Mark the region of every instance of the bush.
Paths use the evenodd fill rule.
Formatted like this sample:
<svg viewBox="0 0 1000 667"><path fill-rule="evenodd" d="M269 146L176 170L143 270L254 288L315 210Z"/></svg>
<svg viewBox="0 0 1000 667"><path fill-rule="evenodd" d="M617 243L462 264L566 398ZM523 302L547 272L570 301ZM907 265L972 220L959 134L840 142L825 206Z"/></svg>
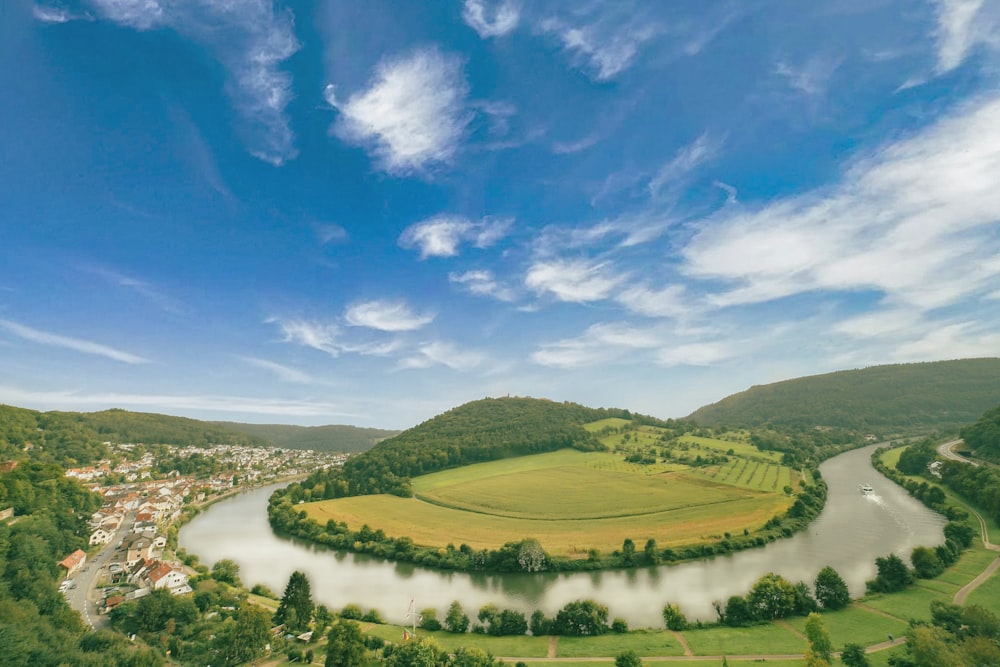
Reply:
<svg viewBox="0 0 1000 667"><path fill-rule="evenodd" d="M621 618L615 618L612 622L610 627L612 632L620 634L628 633L628 622Z"/></svg>

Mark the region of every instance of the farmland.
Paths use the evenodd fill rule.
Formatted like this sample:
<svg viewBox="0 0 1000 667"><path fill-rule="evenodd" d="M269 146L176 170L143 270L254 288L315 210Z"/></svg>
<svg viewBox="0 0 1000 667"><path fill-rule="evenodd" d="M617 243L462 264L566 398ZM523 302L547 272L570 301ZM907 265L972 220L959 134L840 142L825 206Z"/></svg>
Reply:
<svg viewBox="0 0 1000 667"><path fill-rule="evenodd" d="M673 438L659 427L633 426L627 420L612 418L586 425L609 451L583 452L569 449L469 465L415 477L412 482L413 498L382 494L347 497L304 504L303 509L322 526L332 519L356 531L366 524L392 537L409 536L417 545L435 547L464 544L474 549L494 549L505 543L530 537L535 539L552 556L584 557L593 549L606 553L619 549L627 538L640 547L651 538L663 549L720 540L731 535L754 531L788 508L794 499L784 491L798 481L797 472L781 465L779 456L757 450L734 435L734 441L692 436Z"/></svg>

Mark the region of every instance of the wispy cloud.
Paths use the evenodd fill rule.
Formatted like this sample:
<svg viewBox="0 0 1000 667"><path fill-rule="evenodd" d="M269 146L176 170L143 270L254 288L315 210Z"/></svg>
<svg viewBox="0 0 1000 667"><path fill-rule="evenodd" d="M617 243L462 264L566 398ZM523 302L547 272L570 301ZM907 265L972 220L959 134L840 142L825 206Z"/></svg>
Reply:
<svg viewBox="0 0 1000 667"><path fill-rule="evenodd" d="M241 357L239 359L253 366L272 372L281 380L285 382L303 384L311 384L316 381L308 374L300 370L293 368L271 361L254 357Z"/></svg>
<svg viewBox="0 0 1000 667"><path fill-rule="evenodd" d="M630 8L620 8L582 19L577 16L548 18L540 22L539 26L542 32L554 34L576 63L592 74L597 81L604 81L612 79L630 67L638 55L642 45L660 34L662 30L658 24Z"/></svg>
<svg viewBox="0 0 1000 667"><path fill-rule="evenodd" d="M95 275L109 284L127 289L139 295L148 302L169 313L178 314L184 313L185 309L182 303L149 282L136 277L127 275L108 268L97 266L83 266L80 270Z"/></svg>
<svg viewBox="0 0 1000 667"><path fill-rule="evenodd" d="M571 260L556 259L535 262L528 270L525 279L525 285L530 289L540 294L549 293L562 301L579 303L602 300L608 297L616 287L622 283L625 277L613 273L609 264L602 262L594 262L586 260Z"/></svg>
<svg viewBox="0 0 1000 667"><path fill-rule="evenodd" d="M488 0L465 0L462 13L463 20L483 38L497 37L502 36L516 29L520 16L520 10L517 2L510 0L503 0L493 3Z"/></svg>
<svg viewBox="0 0 1000 667"><path fill-rule="evenodd" d="M278 8L269 0L88 0L97 16L122 26L142 31L160 28L172 29L208 47L226 67L229 75L228 92L242 119L240 130L252 155L277 166L296 156L295 138L285 110L292 97L292 80L290 75L280 69L282 63L298 50L299 45L294 33L294 19L290 10ZM84 17L59 12L51 6L35 6L35 17L39 20L53 22Z"/></svg>
<svg viewBox="0 0 1000 667"><path fill-rule="evenodd" d="M656 348L662 344L659 336L649 331L636 328L624 323L601 323L590 326L581 336L543 344L530 357L534 363L546 366L562 368L577 368L605 363L615 360L632 350Z"/></svg>
<svg viewBox="0 0 1000 667"><path fill-rule="evenodd" d="M504 237L514 221L508 218L485 218L478 222L473 222L463 216L444 215L436 216L409 226L401 233L398 242L401 247L408 249L419 248L421 259L433 256L442 257L449 257L457 255L459 245L466 241L478 248L488 248Z"/></svg>
<svg viewBox="0 0 1000 667"><path fill-rule="evenodd" d="M694 342L661 349L656 355L656 359L659 364L666 366L706 366L715 364L737 355L736 351L725 342Z"/></svg>
<svg viewBox="0 0 1000 667"><path fill-rule="evenodd" d="M288 319L273 317L265 322L277 325L282 331L282 341L303 346L324 352L334 357L344 354L356 354L368 356L387 356L399 350L402 344L398 341L374 341L369 338L359 341L349 339L344 331L336 323L311 321L297 318Z"/></svg>
<svg viewBox="0 0 1000 667"><path fill-rule="evenodd" d="M706 133L701 135L692 143L683 147L667 162L661 166L650 180L648 187L650 194L656 198L664 189L680 185L685 182L687 177L699 167L715 158L720 152L723 141L712 138Z"/></svg>
<svg viewBox="0 0 1000 667"><path fill-rule="evenodd" d="M348 238L348 232L342 226L332 223L314 225L314 229L317 239L321 245L336 244L345 242Z"/></svg>
<svg viewBox="0 0 1000 667"><path fill-rule="evenodd" d="M452 343L440 341L435 341L418 345L414 353L400 360L399 367L403 369L421 369L439 365L461 372L466 372L478 369L486 362L487 357L482 353L460 349Z"/></svg>
<svg viewBox="0 0 1000 667"><path fill-rule="evenodd" d="M66 8L61 6L50 4L34 4L32 7L32 16L37 20L46 23L60 24L85 17L82 15L78 15L71 12Z"/></svg>
<svg viewBox="0 0 1000 667"><path fill-rule="evenodd" d="M517 300L517 291L498 282L493 273L485 270L471 270L463 273L449 273L449 281L462 287L472 294L479 296L491 297L504 302L511 302Z"/></svg>
<svg viewBox="0 0 1000 667"><path fill-rule="evenodd" d="M127 406L148 409L153 408L159 411L223 412L276 415L291 417L322 417L355 418L361 416L335 403L303 400L211 395L129 394L110 392L85 393L78 391L33 391L0 385L0 402L23 405L39 405L46 409L79 409L117 407Z"/></svg>
<svg viewBox="0 0 1000 667"><path fill-rule="evenodd" d="M408 305L400 301L373 300L354 304L346 309L344 317L346 322L350 325L370 328L387 332L396 332L413 331L421 328L433 321L435 316L431 314L418 314L411 311Z"/></svg>
<svg viewBox="0 0 1000 667"><path fill-rule="evenodd" d="M821 56L815 56L802 63L795 64L780 60L775 67L775 73L784 78L788 85L797 92L809 97L820 97L825 95L831 78L841 64L841 59Z"/></svg>
<svg viewBox="0 0 1000 667"><path fill-rule="evenodd" d="M938 50L937 69L938 73L945 73L959 66L977 45L984 45L994 48L1000 48L1000 6L988 0L937 0L937 34Z"/></svg>
<svg viewBox="0 0 1000 667"><path fill-rule="evenodd" d="M691 314L692 306L687 302L684 285L669 285L661 290L654 290L644 285L634 285L623 290L617 295L616 299L632 312L650 317L678 317Z"/></svg>
<svg viewBox="0 0 1000 667"><path fill-rule="evenodd" d="M113 360L130 364L138 364L149 363L148 359L98 343L38 330L6 319L0 319L0 326L12 334L24 340L39 344L62 348L93 355L106 357Z"/></svg>
<svg viewBox="0 0 1000 667"><path fill-rule="evenodd" d="M383 60L379 65L368 89L352 95L345 101L338 100L333 84L327 86L325 95L328 103L341 113L334 126L334 132L346 141L367 147L375 156L383 169L393 173L407 173L421 170L430 165L450 162L459 148L472 114L467 109L468 86L464 78L462 61L458 56L442 54L437 48L423 48L400 57Z"/></svg>
<svg viewBox="0 0 1000 667"><path fill-rule="evenodd" d="M994 186L1000 164L1000 97L967 107L908 138L902 139L856 161L836 187L780 200L753 210L726 208L725 213L706 220L683 252L683 270L689 277L724 280L732 286L709 297L718 306L757 303L817 290L839 291L874 290L883 294L889 303L927 310L940 308L994 289L1000 270L991 260L1000 254L1000 243L994 231L1000 216L1000 191Z"/></svg>

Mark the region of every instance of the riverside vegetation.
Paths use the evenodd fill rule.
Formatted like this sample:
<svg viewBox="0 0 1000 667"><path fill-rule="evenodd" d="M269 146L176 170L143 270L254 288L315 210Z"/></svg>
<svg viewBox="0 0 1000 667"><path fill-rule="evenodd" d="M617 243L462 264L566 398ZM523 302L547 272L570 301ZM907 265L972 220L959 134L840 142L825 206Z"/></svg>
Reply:
<svg viewBox="0 0 1000 667"><path fill-rule="evenodd" d="M306 613L301 581L280 597L258 585L250 592L240 584L237 571L224 562L209 569L192 557L188 561L198 573L193 597L168 600L158 593L121 608L114 623L120 631L136 630L134 642L119 632L89 632L56 589L58 557L84 544L86 514L99 503L96 496L62 474L67 465L84 465L99 456L105 438L73 413L43 413L0 406L0 459L18 461L18 467L0 472L0 506L17 506L17 521L0 521L0 663L13 666L74 664L83 665L157 666L165 663L237 665L263 656L269 641L273 655L285 651L297 662L317 659L331 665L483 666L497 664L492 654L545 656L545 638L524 636L508 639L490 633L495 617L504 628L504 609L496 617L488 611L480 621L481 633L447 633L449 621L470 620L464 612L446 615L442 629L416 640L393 645L385 639L399 640L401 628L378 624L353 627L354 611L344 608L339 617L318 605ZM996 553L974 546L934 580L919 577L930 575L976 534L969 516L960 513L970 502L983 508L993 529L1000 515L995 491L1000 480L995 469L944 463L939 480L926 472L929 443L880 455L894 479L950 518L946 544L932 550L938 562L912 554L913 569L884 557L886 580L880 586L902 581L907 589L893 594L873 593L863 604L881 611L879 616L854 605L816 617L791 617L788 624L808 637L807 643L771 624L740 628L720 600L722 626L679 630L696 655L785 652L803 654L810 665L828 664L830 641L843 648L843 664L861 666L876 658L866 655L857 642L874 643L887 632L907 635L906 648L878 658L878 664L899 666L999 664L1000 608L994 576L975 603L960 607L945 600L994 558ZM700 437L758 440L767 448L777 444L784 465L801 469L801 464L850 445L834 441L837 429L798 433L781 425L765 425L763 433L707 431L667 422L689 440L687 451L707 459ZM581 656L578 665L589 664L584 656L617 655L616 664L639 665L643 656L683 654L683 649L664 631L631 631L611 619L601 634L585 636L578 645L564 634L559 655ZM262 632L287 596L286 609L296 608L288 626L314 628L312 643L300 648L289 640ZM988 458L989 449L1000 450L993 425L1000 413L997 406L974 425L987 440L977 441L976 456ZM621 458L638 457L628 464L654 466L644 448L627 446L641 429L596 435L598 440L625 439ZM665 602L664 621L667 627L687 624L680 610ZM838 590L835 577L814 582L813 598ZM377 611L360 612L366 623L378 621ZM542 622L556 620L532 617L527 623L543 631ZM768 659L768 664L803 664L798 660ZM506 625L520 627L520 620L507 613ZM633 415L603 416L593 422L609 419L633 419ZM782 582L771 579L767 583L784 591ZM330 638L327 646L315 641L324 634ZM698 664L726 664L718 658Z"/></svg>
<svg viewBox="0 0 1000 667"><path fill-rule="evenodd" d="M662 421L621 411L599 410L526 398L480 400L452 410L349 460L343 469L322 470L273 493L269 503L269 520L277 531L328 546L436 568L501 572L585 570L672 562L760 546L805 527L824 505L826 487L815 469L819 452L833 453L853 444L847 434L815 431L803 435L812 447L806 458L800 439L784 451L768 451L750 443L755 436L745 431L707 431L687 422Z"/></svg>

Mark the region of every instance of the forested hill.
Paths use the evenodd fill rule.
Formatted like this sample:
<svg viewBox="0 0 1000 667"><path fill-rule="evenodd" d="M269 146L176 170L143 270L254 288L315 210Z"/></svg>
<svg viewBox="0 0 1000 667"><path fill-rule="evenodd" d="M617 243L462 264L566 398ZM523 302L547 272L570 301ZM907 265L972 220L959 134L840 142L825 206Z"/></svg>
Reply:
<svg viewBox="0 0 1000 667"><path fill-rule="evenodd" d="M217 426L250 435L280 447L292 449L306 449L318 451L353 452L365 451L386 438L396 435L399 431L341 425L330 425L310 427L274 424L254 424L231 422L210 422Z"/></svg>
<svg viewBox="0 0 1000 667"><path fill-rule="evenodd" d="M1000 403L1000 358L982 358L961 360L879 366L806 377L754 387L698 409L687 418L705 426L720 425L750 427L768 424L779 427L801 427L823 426L882 432L907 432L937 430L955 430L978 419L985 410Z"/></svg>
<svg viewBox="0 0 1000 667"><path fill-rule="evenodd" d="M1000 463L1000 406L996 406L984 414L977 422L962 429L960 434L968 446L972 448L976 456Z"/></svg>
<svg viewBox="0 0 1000 667"><path fill-rule="evenodd" d="M474 401L455 408L384 441L367 452L349 459L343 470L343 480L335 495L379 493L409 494L409 477L461 465L570 447L586 450L602 448L597 438L583 428L583 424L611 417L657 421L651 418L633 416L627 410L595 409L571 403L560 403L534 398L507 397Z"/></svg>
<svg viewBox="0 0 1000 667"><path fill-rule="evenodd" d="M42 412L0 404L0 460L25 458L68 466L87 465L108 454L104 442L186 445L202 446L213 444L263 445L268 443L256 437L197 420L157 414L133 412L115 409L90 413L66 412Z"/></svg>

